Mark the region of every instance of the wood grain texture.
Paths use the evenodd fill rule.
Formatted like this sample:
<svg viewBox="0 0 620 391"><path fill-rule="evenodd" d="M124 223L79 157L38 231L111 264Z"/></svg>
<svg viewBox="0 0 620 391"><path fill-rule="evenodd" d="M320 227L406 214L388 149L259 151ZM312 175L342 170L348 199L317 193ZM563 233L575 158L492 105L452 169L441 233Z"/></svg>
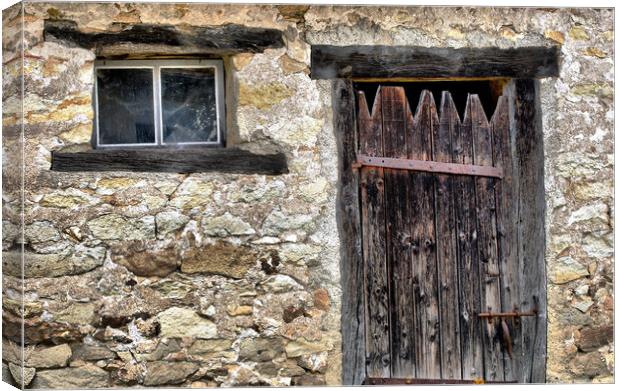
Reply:
<svg viewBox="0 0 620 391"><path fill-rule="evenodd" d="M496 108L491 120L494 153L493 165L503 170L504 175L501 181L497 181L495 186L497 215L497 228L499 263L501 274L501 290L502 312L520 310L519 262L517 252L517 237L516 220L518 203L515 202L517 192L514 168L513 138L510 129L510 107L509 96L514 97L505 90L506 95L499 98ZM521 373L523 364L523 342L521 328L521 320L517 318L506 319L512 341L513 358L504 353L504 376L506 381L516 381Z"/></svg>
<svg viewBox="0 0 620 391"><path fill-rule="evenodd" d="M528 310L537 305L539 313L537 317L522 318L523 348L523 367L519 382L544 383L546 378L546 274L544 253L545 249L545 237L544 218L545 214L544 169L544 158L542 124L538 100L539 83L534 80L515 80L515 121L517 168L519 173L518 182L518 231L519 273L521 304L522 310Z"/></svg>
<svg viewBox="0 0 620 391"><path fill-rule="evenodd" d="M409 175L407 171L394 169L384 169L387 228L387 251L388 273L390 277L390 310L392 367L391 377L407 377L411 378L416 376L414 353L415 336L414 319L416 309L412 294L412 270L410 224L410 211L412 190L409 183ZM383 125L384 156L394 158L408 158L408 125L411 126L413 119L403 87L384 87L380 89Z"/></svg>
<svg viewBox="0 0 620 391"><path fill-rule="evenodd" d="M228 54L246 52L257 53L269 48L280 48L284 46L283 34L280 30L264 28L248 27L240 25L230 24L212 27L184 27L182 30L174 26L168 25L140 24L116 24L116 32L86 32L79 30L77 23L71 20L44 20L43 40L51 42L61 42L67 45L99 50L107 46L117 46L123 44L134 44L179 47L186 49L200 49L203 53Z"/></svg>
<svg viewBox="0 0 620 391"><path fill-rule="evenodd" d="M357 173L351 170L351 165L356 159L357 143L358 145L355 112L355 99L352 82L344 80L337 80L332 83L333 118L335 134L339 156L339 179L340 187L337 195L336 214L337 224L341 241L341 270L342 297L341 316L342 346L342 379L343 385L360 385L366 376L366 359L365 344L361 342L365 339L364 302L364 265L361 246L361 225L359 190L359 182Z"/></svg>
<svg viewBox="0 0 620 391"><path fill-rule="evenodd" d="M408 159L498 167L506 171L506 179L413 171L400 167L360 166L367 332L366 337L367 379L417 379L407 383L426 382L433 379L470 381L482 378L487 382L544 382L546 325L544 261L544 197L540 119L536 101L536 81L517 80L506 87L489 123L477 95L469 95L462 124L448 91L443 94L440 119L431 92L423 91L413 117L403 87L380 86L370 114L364 94L358 93L360 145L359 154L388 159ZM510 318L503 324L498 318L479 319L479 312L529 311L537 307L540 312L538 317Z"/></svg>
<svg viewBox="0 0 620 391"><path fill-rule="evenodd" d="M439 313L439 300L434 213L434 196L433 192L435 179L432 173L409 173L411 184L411 190L413 197L411 218L411 235L413 247L413 292L416 303L415 322L416 338L415 349L416 353L417 375L420 378L436 379L441 377L441 361ZM432 160L432 135L439 124L435 103L430 91L424 90L421 95L413 122L410 141L410 158L420 160Z"/></svg>
<svg viewBox="0 0 620 391"><path fill-rule="evenodd" d="M459 313L459 284L457 258L457 246L455 213L453 192L455 177L448 175L437 175L435 190L435 217L437 249L437 258L439 279L441 355L442 379L462 379ZM440 125L434 128L433 141L433 161L452 163L452 135L460 125L460 120L450 93L444 91L441 98L440 115Z"/></svg>
<svg viewBox="0 0 620 391"><path fill-rule="evenodd" d="M558 59L559 53L557 47L530 47L502 49L493 47L485 48L432 48L412 46L382 46L378 45L366 46L361 45L350 46L313 45L311 50L311 78L316 79L351 78L410 78L489 77L504 77L527 78L552 77L559 75Z"/></svg>
<svg viewBox="0 0 620 391"><path fill-rule="evenodd" d="M360 170L361 201L362 205L361 210L363 233L362 245L365 269L364 274L365 278L366 360L366 370L367 376L376 377L389 377L391 372L390 323L389 315L389 278L386 259L386 216L385 203L384 172L383 168L365 167ZM363 92L358 94L359 113L358 117L360 144L360 152L372 156L383 156L381 96L382 92L378 91L371 116L368 110Z"/></svg>
<svg viewBox="0 0 620 391"><path fill-rule="evenodd" d="M500 285L500 274L498 257L495 191L495 179L480 177L475 180L477 223L477 238L478 258L480 262L479 272L481 293L481 312L501 312ZM471 126L473 140L474 164L483 165L493 165L493 154L491 129L480 101L477 95L469 95L465 111L464 126ZM485 380L504 381L503 354L498 331L500 319L492 319L489 321L482 321L484 353Z"/></svg>
<svg viewBox="0 0 620 391"><path fill-rule="evenodd" d="M480 272L477 248L477 234L476 225L477 219L475 197L475 179L471 177L460 177L455 179L454 199L455 205L457 245L457 260L459 280L459 296L462 369L462 377L466 381L484 377L482 330L481 322L477 315L480 308ZM452 128L452 155L453 163L473 164L473 140L471 128L471 124L464 120L462 126Z"/></svg>
<svg viewBox="0 0 620 391"><path fill-rule="evenodd" d="M80 152L52 152L52 160L51 171L70 171L74 172L87 171L113 171L189 173L200 172L221 172L245 174L254 174L277 175L288 173L287 157L282 153L261 155L247 151L233 148L227 149L198 148L192 149L146 149L119 150L103 149Z"/></svg>

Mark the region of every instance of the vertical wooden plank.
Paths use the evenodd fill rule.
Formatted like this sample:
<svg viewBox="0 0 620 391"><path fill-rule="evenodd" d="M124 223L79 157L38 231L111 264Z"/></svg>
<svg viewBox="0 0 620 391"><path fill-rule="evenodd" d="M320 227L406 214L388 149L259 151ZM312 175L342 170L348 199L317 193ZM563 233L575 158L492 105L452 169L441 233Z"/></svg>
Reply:
<svg viewBox="0 0 620 391"><path fill-rule="evenodd" d="M520 381L525 382L544 383L546 378L546 276L544 252L545 248L545 236L544 219L545 213L544 170L544 156L541 114L539 108L538 97L539 81L526 79L517 79L515 83L515 111L514 122L516 137L516 154L518 177L518 228L521 308L530 310L536 305L538 309L538 317L526 317L522 319L523 347L523 360L524 364Z"/></svg>
<svg viewBox="0 0 620 391"><path fill-rule="evenodd" d="M487 312L501 312L500 286L499 278L500 274L498 257L495 191L495 179L484 177L476 177L477 241L480 265L481 310ZM477 94L470 94L468 98L468 106L472 129L474 148L474 165L491 166L493 162L492 140L491 129L480 101ZM501 326L499 318L483 322L484 361L485 367L485 380L504 381L503 354L499 330Z"/></svg>
<svg viewBox="0 0 620 391"><path fill-rule="evenodd" d="M366 354L366 371L368 377L390 377L391 367L389 304L389 276L387 272L386 255L386 224L384 190L384 172L383 168L363 167L360 171L362 211L362 227L363 235L362 244L365 268L364 273L365 288ZM370 115L363 92L358 92L360 152L370 156L383 156L381 105L381 88L378 89L373 108L372 115Z"/></svg>
<svg viewBox="0 0 620 391"><path fill-rule="evenodd" d="M351 169L351 164L356 160L357 146L357 137L355 113L355 98L351 80L338 80L332 82L333 121L339 157L339 174L340 190L337 197L336 219L341 240L341 263L342 299L341 316L342 338L342 381L344 385L354 385L361 384L365 378L366 366L365 343L360 343L365 337L364 306L364 273L361 243L361 225L358 174Z"/></svg>
<svg viewBox="0 0 620 391"><path fill-rule="evenodd" d="M441 359L442 379L461 379L462 375L461 366L460 332L459 317L459 287L457 263L457 247L455 213L453 196L454 176L446 175L437 175L435 191L435 205L437 257L439 280L439 292ZM433 160L440 162L452 162L452 142L451 137L460 125L460 120L455 105L449 92L444 91L442 95L439 126L433 128Z"/></svg>
<svg viewBox="0 0 620 391"><path fill-rule="evenodd" d="M508 96L500 96L495 111L491 120L493 139L493 165L503 170L503 178L496 182L497 236L499 257L502 307L502 312L529 310L520 308L519 265L517 251L517 238L516 219L517 213L516 190L514 178L512 144L510 130L509 107ZM504 353L504 376L506 381L512 382L517 381L522 365L522 347L521 318L505 319L509 327L512 344L512 357L508 354ZM503 347L505 353L507 345Z"/></svg>
<svg viewBox="0 0 620 391"><path fill-rule="evenodd" d="M413 263L413 292L416 303L415 324L416 335L415 343L417 378L437 379L441 377L441 351L440 346L438 285L435 230L434 221L434 179L431 174L410 172L412 201L410 213ZM439 122L433 97L430 91L426 90L422 92L410 132L410 158L421 160L430 160L432 153L432 136L434 127L438 126Z"/></svg>
<svg viewBox="0 0 620 391"><path fill-rule="evenodd" d="M477 316L480 306L480 298L479 259L477 249L476 209L475 196L475 181L474 177L460 176L455 179L454 197L456 216L457 255L460 287L459 294L462 369L463 378L468 380L482 378L484 374L481 321ZM453 147L452 162L462 164L473 164L472 119L468 105L465 111L462 126L454 129L452 137Z"/></svg>
<svg viewBox="0 0 620 391"><path fill-rule="evenodd" d="M406 170L384 169L387 228L387 252L388 274L390 281L390 310L392 363L391 376L397 378L414 378L416 374L414 358L414 316L415 308L411 290L412 283L411 244L409 213L409 202L411 191L409 184L409 174ZM407 158L407 122L412 123L412 117L403 87L381 87L384 148L384 156L394 158Z"/></svg>

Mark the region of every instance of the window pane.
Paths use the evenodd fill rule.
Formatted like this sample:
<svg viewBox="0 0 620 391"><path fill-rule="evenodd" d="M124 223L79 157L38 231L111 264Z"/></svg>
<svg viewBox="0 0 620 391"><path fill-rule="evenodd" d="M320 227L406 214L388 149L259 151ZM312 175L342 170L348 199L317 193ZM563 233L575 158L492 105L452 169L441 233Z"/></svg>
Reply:
<svg viewBox="0 0 620 391"><path fill-rule="evenodd" d="M215 80L215 70L211 68L161 68L162 119L163 125L163 139L165 143L194 142L217 142L217 126Z"/></svg>
<svg viewBox="0 0 620 391"><path fill-rule="evenodd" d="M99 138L99 144L120 144L155 143L153 88L153 69L97 69L97 87Z"/></svg>

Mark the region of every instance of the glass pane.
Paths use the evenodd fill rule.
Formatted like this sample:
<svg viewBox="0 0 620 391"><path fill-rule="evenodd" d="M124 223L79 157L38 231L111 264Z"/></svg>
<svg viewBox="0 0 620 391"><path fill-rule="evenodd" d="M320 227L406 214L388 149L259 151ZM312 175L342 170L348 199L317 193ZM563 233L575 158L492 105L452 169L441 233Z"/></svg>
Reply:
<svg viewBox="0 0 620 391"><path fill-rule="evenodd" d="M99 144L120 144L155 143L153 88L153 69L97 69L97 87L99 138Z"/></svg>
<svg viewBox="0 0 620 391"><path fill-rule="evenodd" d="M162 121L163 125L163 139L165 143L194 142L217 142L217 122L215 84L215 70L211 68L161 68Z"/></svg>

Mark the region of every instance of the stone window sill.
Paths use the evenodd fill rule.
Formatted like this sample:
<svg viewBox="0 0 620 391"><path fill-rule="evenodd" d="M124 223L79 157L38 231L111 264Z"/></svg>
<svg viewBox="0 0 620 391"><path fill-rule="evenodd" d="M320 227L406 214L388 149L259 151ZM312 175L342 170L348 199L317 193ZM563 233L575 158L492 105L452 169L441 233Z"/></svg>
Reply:
<svg viewBox="0 0 620 391"><path fill-rule="evenodd" d="M277 175L289 173L286 156L282 153L268 154L258 154L235 148L226 149L200 148L166 149L144 148L142 149L126 149L120 150L102 149L77 152L70 152L56 151L52 152L52 163L51 170L55 171L70 172L115 171L188 173L205 172L222 172L227 173Z"/></svg>

